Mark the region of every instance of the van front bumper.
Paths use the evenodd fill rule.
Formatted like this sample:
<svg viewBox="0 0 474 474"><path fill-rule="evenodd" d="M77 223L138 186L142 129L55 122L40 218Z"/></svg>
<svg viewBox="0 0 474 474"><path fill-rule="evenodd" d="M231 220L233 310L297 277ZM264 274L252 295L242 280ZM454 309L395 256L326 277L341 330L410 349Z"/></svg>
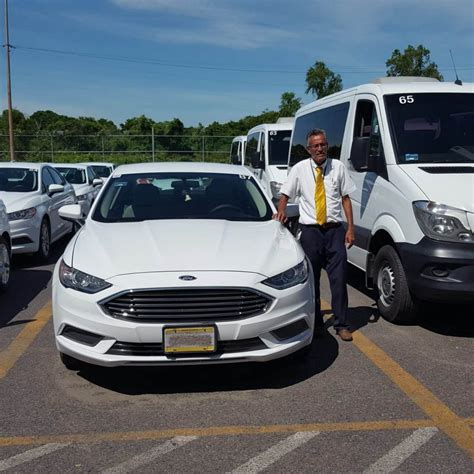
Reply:
<svg viewBox="0 0 474 474"><path fill-rule="evenodd" d="M425 237L417 244L398 244L397 248L400 254L410 290L414 295L423 300L430 301L458 303L474 303L474 245L469 243L441 242Z"/></svg>

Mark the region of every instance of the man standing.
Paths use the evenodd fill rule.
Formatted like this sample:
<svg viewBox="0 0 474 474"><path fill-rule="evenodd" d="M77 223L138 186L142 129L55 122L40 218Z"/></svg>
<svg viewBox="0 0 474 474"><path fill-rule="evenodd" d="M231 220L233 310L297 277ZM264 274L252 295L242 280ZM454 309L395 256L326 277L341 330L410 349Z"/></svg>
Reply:
<svg viewBox="0 0 474 474"><path fill-rule="evenodd" d="M355 190L355 186L342 162L327 157L328 145L325 130L314 129L307 136L307 150L311 157L296 164L292 169L280 191L281 195L275 219L283 223L287 220L285 213L287 203L290 198L299 197L299 203L301 235L300 242L313 268L315 284L316 307L315 336L321 336L324 332L324 325L320 305L320 269L325 268L330 282L332 310L335 318L334 327L338 336L345 341L352 341L352 336L347 323L347 314L348 300L346 282L347 276L347 256L345 244L349 249L354 242L353 218L351 201L348 195ZM347 229L345 230L342 220L342 208L347 219Z"/></svg>

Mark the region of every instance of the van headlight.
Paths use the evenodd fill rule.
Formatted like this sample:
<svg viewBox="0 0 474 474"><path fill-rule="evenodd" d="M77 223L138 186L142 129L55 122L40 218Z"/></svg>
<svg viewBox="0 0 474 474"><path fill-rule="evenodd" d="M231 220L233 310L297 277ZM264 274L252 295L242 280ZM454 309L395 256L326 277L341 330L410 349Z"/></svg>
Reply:
<svg viewBox="0 0 474 474"><path fill-rule="evenodd" d="M272 181L271 180L270 185L272 196L273 198L278 199L280 198L280 191L282 184L283 183Z"/></svg>
<svg viewBox="0 0 474 474"><path fill-rule="evenodd" d="M262 283L276 289L280 290L289 288L296 285L304 283L308 278L308 264L305 258L301 263L279 274L262 281Z"/></svg>
<svg viewBox="0 0 474 474"><path fill-rule="evenodd" d="M63 286L82 292L92 294L103 290L113 285L104 280L73 268L65 264L64 260L61 260L59 271L59 279Z"/></svg>
<svg viewBox="0 0 474 474"><path fill-rule="evenodd" d="M37 212L37 210L34 206L30 208L10 213L8 213L8 219L11 221L25 219L29 219L35 216Z"/></svg>
<svg viewBox="0 0 474 474"><path fill-rule="evenodd" d="M474 242L473 234L469 228L468 220L466 211L448 206L446 205L428 201L414 201L413 206L414 212L419 225L424 234L429 237L438 240L456 242Z"/></svg>

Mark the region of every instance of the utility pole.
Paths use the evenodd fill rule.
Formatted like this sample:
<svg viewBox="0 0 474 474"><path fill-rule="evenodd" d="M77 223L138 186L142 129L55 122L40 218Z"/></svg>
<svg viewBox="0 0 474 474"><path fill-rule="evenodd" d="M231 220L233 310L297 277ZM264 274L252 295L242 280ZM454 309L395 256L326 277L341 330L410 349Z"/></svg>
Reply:
<svg viewBox="0 0 474 474"><path fill-rule="evenodd" d="M5 42L4 47L6 47L6 61L7 83L8 110L9 136L9 147L10 161L13 162L14 160L14 143L13 124L12 109L11 86L10 59L10 50L9 33L8 10L8 0L4 0L5 10Z"/></svg>

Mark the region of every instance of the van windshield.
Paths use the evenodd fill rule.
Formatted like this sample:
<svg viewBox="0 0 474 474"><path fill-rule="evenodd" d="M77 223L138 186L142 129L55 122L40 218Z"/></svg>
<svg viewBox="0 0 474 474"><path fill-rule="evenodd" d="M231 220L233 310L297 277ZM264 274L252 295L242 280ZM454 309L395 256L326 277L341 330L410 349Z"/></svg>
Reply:
<svg viewBox="0 0 474 474"><path fill-rule="evenodd" d="M470 93L418 93L420 94L388 95L384 97L394 149L398 163L451 163L474 162L474 94Z"/></svg>
<svg viewBox="0 0 474 474"><path fill-rule="evenodd" d="M269 165L283 165L287 166L288 162L289 147L291 134L291 130L269 130Z"/></svg>

